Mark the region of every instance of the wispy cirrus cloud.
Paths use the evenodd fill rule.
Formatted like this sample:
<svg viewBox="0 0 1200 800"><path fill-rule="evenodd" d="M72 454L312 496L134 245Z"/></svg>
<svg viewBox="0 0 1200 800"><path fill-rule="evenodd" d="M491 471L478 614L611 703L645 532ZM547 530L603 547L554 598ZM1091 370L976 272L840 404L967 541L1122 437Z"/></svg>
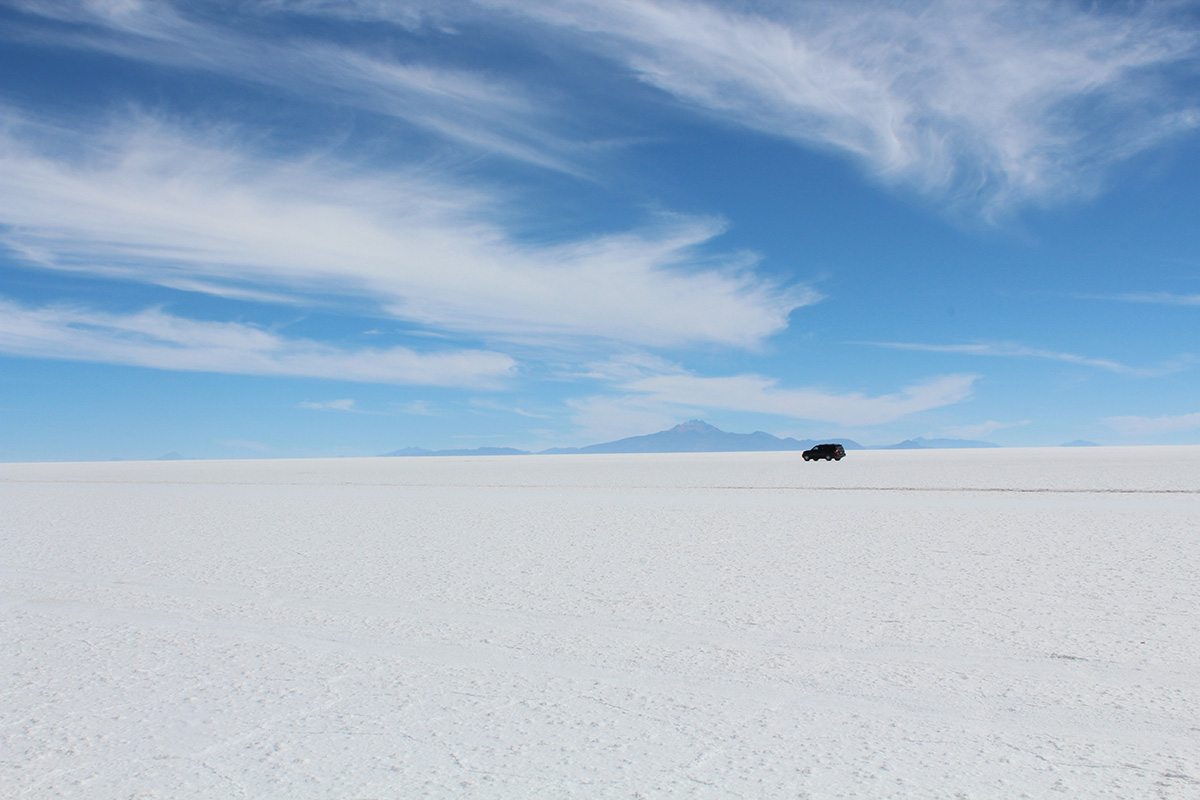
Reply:
<svg viewBox="0 0 1200 800"><path fill-rule="evenodd" d="M643 229L554 242L527 242L510 235L502 223L513 203L500 191L467 187L420 170L364 170L324 156L267 156L239 144L235 132L187 132L146 117L103 129L64 131L10 117L0 133L0 226L0 241L35 264L235 297L367 300L384 312L438 330L505 338L584 337L660 346L707 342L749 348L786 327L791 310L820 300L818 293L802 285L783 286L754 273L755 257L741 252L716 257L705 249L724 228L720 220L666 216Z"/></svg>
<svg viewBox="0 0 1200 800"><path fill-rule="evenodd" d="M429 404L421 400L417 400L408 403L392 405L389 409L390 413L418 416L435 416L439 413L433 409Z"/></svg>
<svg viewBox="0 0 1200 800"><path fill-rule="evenodd" d="M1023 203L1052 201L1094 190L1107 167L1183 131L1200 128L1200 114L1189 93L1163 73L1191 62L1200 50L1200 33L1173 17L1188 10L1174 3L1101 6L1069 3L933 0L900 4L869 0L728 6L688 0L605 0L584 4L558 0L502 3L510 12L532 16L632 70L641 79L697 109L727 121L816 146L853 154L886 182L911 185L932 196L995 213Z"/></svg>
<svg viewBox="0 0 1200 800"><path fill-rule="evenodd" d="M742 375L723 377L708 377L691 374L672 374L637 379L623 386L627 390L644 394L662 403L695 408L723 409L777 415L791 418L827 422L848 426L871 426L890 422L911 414L960 402L969 396L979 376L966 374L950 375L906 387L895 393L873 396L858 392L834 392L813 388L794 389L781 387L776 379L757 375Z"/></svg>
<svg viewBox="0 0 1200 800"><path fill-rule="evenodd" d="M971 440L980 439L997 431L1031 424L1032 420L1023 420L1016 422L1001 422L992 420L981 423L954 427L945 429L944 435L949 437L966 439Z"/></svg>
<svg viewBox="0 0 1200 800"><path fill-rule="evenodd" d="M360 410L356 407L356 401L350 398L327 401L301 401L298 405L300 408L310 410L326 410L356 412Z"/></svg>
<svg viewBox="0 0 1200 800"><path fill-rule="evenodd" d="M526 85L527 78L439 63L437 47L398 58L385 47L305 36L268 37L258 21L306 16L395 24L414 43L446 37L457 23L523 40L531 51L589 50L617 65L610 78L627 73L705 115L812 146L849 154L886 183L908 186L951 205L996 215L1023 204L1059 201L1095 192L1109 167L1171 138L1200 128L1200 108L1188 86L1200 46L1191 3L1089 5L1021 0L929 0L900 4L877 0L813 0L803 3L726 4L693 0L596 0L480 0L462 3L280 0L242 4L80 1L16 3L32 17L51 17L74 26L49 34L19 26L7 35L49 39L57 45L98 50L139 61L210 72L302 98L391 116L475 151L494 153L539 166L583 175L592 146L562 103L546 103L547 85ZM561 101L572 96L568 85L552 91ZM604 112L588 108L593 123Z"/></svg>
<svg viewBox="0 0 1200 800"><path fill-rule="evenodd" d="M1132 293L1108 295L1088 296L1093 299L1108 300L1133 303L1182 306L1200 306L1200 294L1180 294L1165 292L1144 292L1140 293Z"/></svg>
<svg viewBox="0 0 1200 800"><path fill-rule="evenodd" d="M895 342L863 342L862 344L892 349L1006 358L1032 358L1056 361L1101 369L1121 374L1140 376L1157 376L1178 370L1179 366L1169 366L1153 369L1132 367L1112 360L1085 357L1070 353L1034 348L1012 343L985 343L942 345Z"/></svg>
<svg viewBox="0 0 1200 800"><path fill-rule="evenodd" d="M16 26L8 36L107 53L134 61L205 72L278 91L306 101L373 112L400 120L474 151L491 153L549 169L580 174L584 169L575 157L587 148L559 133L566 125L553 108L537 100L538 93L497 75L388 54L384 48L323 41L298 34L286 37L263 35L256 24L264 15L286 9L286 4L244 4L239 10L219 3L173 3L166 0L67 0L51 3L17 1L16 5L33 18L45 17L72 26L52 33ZM389 17L400 24L408 17L400 12Z"/></svg>
<svg viewBox="0 0 1200 800"><path fill-rule="evenodd" d="M376 416L383 415L435 416L438 414L425 401L419 400L403 403L391 403L383 410L368 410L360 407L355 399L345 398L326 401L302 401L297 404L299 408L310 410L344 412Z"/></svg>
<svg viewBox="0 0 1200 800"><path fill-rule="evenodd" d="M887 423L915 413L958 403L969 398L980 376L969 374L953 374L915 383L893 393L878 395L849 391L834 391L820 387L794 388L782 387L777 379L759 375L702 376L658 357L634 353L591 364L579 376L610 384L612 393L575 399L569 403L577 426L594 435L616 434L641 428L640 432L706 411L731 411L773 415L792 419L832 423L849 427L868 427Z"/></svg>
<svg viewBox="0 0 1200 800"><path fill-rule="evenodd" d="M534 419L548 419L552 416L548 414L531 412L519 407L501 404L493 400L484 398L475 398L471 400L471 406L474 408L496 411L506 414L511 414L522 417Z"/></svg>
<svg viewBox="0 0 1200 800"><path fill-rule="evenodd" d="M1156 436L1200 429L1200 412L1178 415L1169 415L1157 417L1133 416L1122 416L1110 417L1102 420L1109 426L1120 433L1129 436Z"/></svg>
<svg viewBox="0 0 1200 800"><path fill-rule="evenodd" d="M272 0L242 5L243 21L271 15L304 15L392 23L412 35L443 36L459 22L512 34L513 20L534 20L538 27L524 31L530 48L546 50L546 42L590 50L701 113L811 146L849 153L887 183L905 185L954 205L996 214L1026 203L1062 200L1095 191L1110 166L1181 133L1200 129L1200 109L1176 71L1193 63L1200 51L1200 30L1186 20L1187 3L1100 6L1027 0L927 0L899 5L878 0L818 0L797 4L727 4L689 0L600 0L586 4L561 0L482 0L452 4ZM513 80L431 62L402 61L368 49L298 38L280 42L255 36L253 24L216 24L216 15L183 11L170 3L23 3L30 13L51 14L84 26L73 38L77 46L106 50L129 58L202 70L396 117L469 147L564 171L579 171L589 146L565 133L572 125L538 100L539 91Z"/></svg>
<svg viewBox="0 0 1200 800"><path fill-rule="evenodd" d="M17 356L99 362L172 370L323 378L357 382L486 388L498 386L515 374L518 364L506 354L481 350L457 350L423 353L402 347L348 349L302 339L288 339L270 331L239 323L202 321L178 317L154 308L130 314L107 313L66 306L30 308L0 298L0 353Z"/></svg>

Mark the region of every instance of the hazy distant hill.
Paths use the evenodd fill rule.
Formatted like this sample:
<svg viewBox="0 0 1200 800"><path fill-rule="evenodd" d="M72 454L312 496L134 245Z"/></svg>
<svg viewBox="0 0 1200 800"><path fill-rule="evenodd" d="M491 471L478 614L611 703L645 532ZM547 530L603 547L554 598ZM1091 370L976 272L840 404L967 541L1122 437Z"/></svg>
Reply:
<svg viewBox="0 0 1200 800"><path fill-rule="evenodd" d="M416 447L408 447L382 455L386 457L407 457L485 455L526 455L530 452L514 448L500 447L483 447L471 449L454 449L433 451Z"/></svg>
<svg viewBox="0 0 1200 800"><path fill-rule="evenodd" d="M546 454L656 453L701 452L795 451L808 449L823 440L780 438L761 431L749 434L729 433L699 420L690 420L666 431L577 448L554 448L540 452ZM530 452L511 448L488 447L466 450L446 450L432 451L420 448L408 447L384 455L401 457L424 456L488 455L524 455ZM847 450L864 449L857 442L843 439L839 440Z"/></svg>
<svg viewBox="0 0 1200 800"><path fill-rule="evenodd" d="M699 420L691 420L661 432L578 448L555 448L544 452L548 454L635 453L784 451L805 450L816 444L816 440L797 440L790 437L783 439L761 431L748 434L729 433ZM852 441L841 440L846 449L862 449L860 445Z"/></svg>
<svg viewBox="0 0 1200 800"><path fill-rule="evenodd" d="M867 448L855 441L846 439L807 439L781 438L761 431L745 434L727 432L700 420L690 420L665 431L576 448L554 448L542 451L538 454L586 454L793 451L806 450L821 442L838 441L848 450L889 449L997 448L1001 446L990 442L943 438L933 439L917 438L891 445ZM502 447L487 447L433 451L409 446L383 455L393 457L454 456L487 455L532 455L531 451Z"/></svg>
<svg viewBox="0 0 1200 800"><path fill-rule="evenodd" d="M1083 440L1073 440L1075 441L1068 442L1061 445L1063 447L1096 447L1101 445L1094 442Z"/></svg>
<svg viewBox="0 0 1200 800"><path fill-rule="evenodd" d="M965 448L997 448L1002 446L997 444L983 441L944 438L928 439L920 437L895 444L884 446L879 446L871 449L942 449Z"/></svg>

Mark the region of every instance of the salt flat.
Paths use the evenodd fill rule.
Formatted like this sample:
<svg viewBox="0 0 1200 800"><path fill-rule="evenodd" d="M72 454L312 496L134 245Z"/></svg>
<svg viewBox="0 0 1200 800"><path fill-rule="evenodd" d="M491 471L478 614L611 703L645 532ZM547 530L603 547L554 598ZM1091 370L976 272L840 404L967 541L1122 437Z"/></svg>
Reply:
<svg viewBox="0 0 1200 800"><path fill-rule="evenodd" d="M0 465L0 782L6 797L153 798L1115 797L1200 798L1200 583L1200 447L853 452L841 464L804 463L793 453Z"/></svg>

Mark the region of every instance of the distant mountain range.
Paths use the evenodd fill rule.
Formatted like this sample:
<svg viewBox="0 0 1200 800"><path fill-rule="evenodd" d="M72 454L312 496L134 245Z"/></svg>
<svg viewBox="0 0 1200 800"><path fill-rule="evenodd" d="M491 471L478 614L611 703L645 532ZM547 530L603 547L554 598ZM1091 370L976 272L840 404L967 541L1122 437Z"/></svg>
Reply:
<svg viewBox="0 0 1200 800"><path fill-rule="evenodd" d="M944 449L967 448L996 448L1001 446L988 442L971 440L942 438L934 439L927 439L919 437L895 444L871 448L872 449Z"/></svg>
<svg viewBox="0 0 1200 800"><path fill-rule="evenodd" d="M829 440L782 438L760 431L749 434L729 433L699 420L692 420L660 432L577 448L554 448L542 451L537 454L672 453L701 452L735 452L800 451L809 449L819 443ZM955 439L929 439L917 438L889 446L868 448L850 439L837 439L847 450L880 449L922 449L1000 447L994 443ZM383 455L391 457L494 455L530 455L534 452L512 448L488 447L431 451L423 448L407 447Z"/></svg>
<svg viewBox="0 0 1200 800"><path fill-rule="evenodd" d="M409 447L384 454L384 457L447 456L480 455L528 455L532 452L514 448L500 447L483 447L471 449L453 449L433 451L417 447Z"/></svg>
<svg viewBox="0 0 1200 800"><path fill-rule="evenodd" d="M761 431L745 434L726 432L700 420L691 420L667 430L647 435L631 437L611 442L578 448L554 448L543 452L547 454L632 453L715 452L788 451L808 449L820 442L811 439L799 440L790 437L783 439ZM849 440L842 440L845 449L863 449L862 445Z"/></svg>

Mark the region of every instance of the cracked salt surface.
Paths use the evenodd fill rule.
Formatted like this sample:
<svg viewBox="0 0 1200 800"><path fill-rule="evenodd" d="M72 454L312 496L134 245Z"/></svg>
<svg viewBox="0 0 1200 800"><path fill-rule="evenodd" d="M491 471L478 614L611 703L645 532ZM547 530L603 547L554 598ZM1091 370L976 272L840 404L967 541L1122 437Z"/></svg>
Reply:
<svg viewBox="0 0 1200 800"><path fill-rule="evenodd" d="M839 464L806 464L790 453L0 465L0 786L13 798L890 797L1200 797L1200 638L1196 566L1200 561L1200 447L856 452Z"/></svg>

